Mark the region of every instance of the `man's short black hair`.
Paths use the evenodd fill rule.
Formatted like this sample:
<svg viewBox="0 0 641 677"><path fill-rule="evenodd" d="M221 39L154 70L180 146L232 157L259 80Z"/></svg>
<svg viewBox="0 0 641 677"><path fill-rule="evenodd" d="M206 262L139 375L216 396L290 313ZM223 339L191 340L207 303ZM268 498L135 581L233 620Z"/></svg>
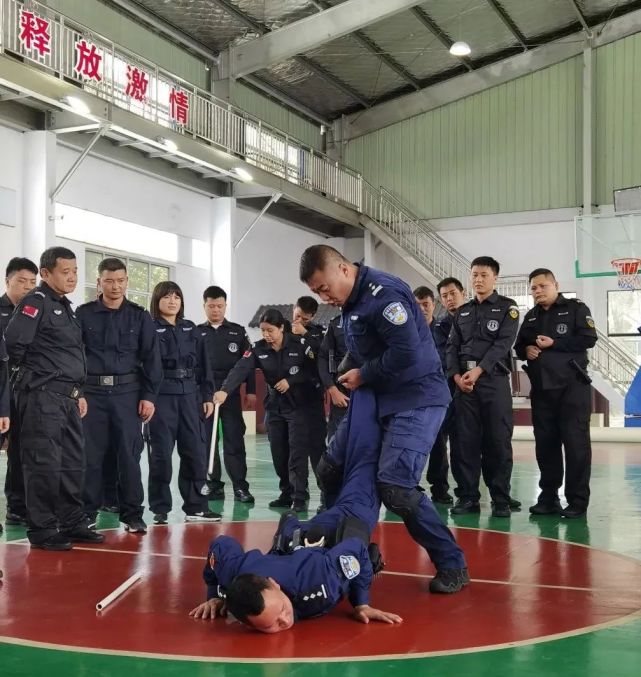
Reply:
<svg viewBox="0 0 641 677"><path fill-rule="evenodd" d="M120 270L124 270L126 274L127 272L126 264L120 259L115 257L109 257L101 260L98 267L98 275L100 276L104 271L111 272L115 272Z"/></svg>
<svg viewBox="0 0 641 677"><path fill-rule="evenodd" d="M453 277L447 277L440 281L437 286L437 290L440 295L441 288L454 284L459 291L464 292L464 288L461 282L457 278Z"/></svg>
<svg viewBox="0 0 641 677"><path fill-rule="evenodd" d="M528 278L528 282L532 282L532 279L540 275L544 275L556 281L554 273L550 270L546 268L537 268L530 273Z"/></svg>
<svg viewBox="0 0 641 677"><path fill-rule="evenodd" d="M40 258L40 269L45 269L52 272L56 266L57 259L70 260L76 259L75 253L69 249L64 247L57 246L49 248L43 252Z"/></svg>
<svg viewBox="0 0 641 677"><path fill-rule="evenodd" d="M28 258L20 257L14 257L9 262L6 268L6 273L5 277L9 277L15 273L22 270L26 270L34 275L38 275L38 269L35 263Z"/></svg>
<svg viewBox="0 0 641 677"><path fill-rule="evenodd" d="M492 257L488 256L481 256L475 258L472 262L470 267L479 266L483 266L491 268L496 275L499 275L500 269L500 265L498 261Z"/></svg>
<svg viewBox="0 0 641 677"><path fill-rule="evenodd" d="M427 298L429 298L433 301L435 301L435 297L432 290L426 286L418 286L413 292L414 297L420 300Z"/></svg>
<svg viewBox="0 0 641 677"><path fill-rule="evenodd" d="M227 301L227 294L222 288L218 286L214 285L207 287L203 293L203 301L205 302L209 299L217 299L221 298Z"/></svg>
<svg viewBox="0 0 641 677"><path fill-rule="evenodd" d="M337 250L330 246L321 244L308 247L301 256L299 267L299 277L302 282L307 283L311 278L315 272L324 270L328 262L332 259L348 262L346 258Z"/></svg>
<svg viewBox="0 0 641 677"><path fill-rule="evenodd" d="M270 587L270 583L266 577L248 573L237 575L233 580L226 593L226 601L229 612L237 619L246 624L249 616L257 616L261 614L265 607L262 591Z"/></svg>
<svg viewBox="0 0 641 677"><path fill-rule="evenodd" d="M315 315L317 313L319 305L316 299L310 296L303 296L298 298L295 305L305 314Z"/></svg>

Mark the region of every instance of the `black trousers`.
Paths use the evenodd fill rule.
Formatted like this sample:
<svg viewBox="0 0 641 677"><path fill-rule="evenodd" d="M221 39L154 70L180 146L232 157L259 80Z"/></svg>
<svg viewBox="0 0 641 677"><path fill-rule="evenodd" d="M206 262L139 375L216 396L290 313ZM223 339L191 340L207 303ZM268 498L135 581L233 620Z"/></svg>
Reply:
<svg viewBox="0 0 641 677"><path fill-rule="evenodd" d="M113 448L109 448L105 456L103 466L103 494L102 505L107 506L119 506L118 479L117 451Z"/></svg>
<svg viewBox="0 0 641 677"><path fill-rule="evenodd" d="M20 425L18 411L15 400L12 394L10 404L10 416L11 426L7 435L8 440L7 453L7 469L6 473L4 491L7 502L7 511L21 517L27 517L24 480L20 448Z"/></svg>
<svg viewBox="0 0 641 677"><path fill-rule="evenodd" d="M157 398L155 414L149 424L149 492L148 497L150 509L155 513L169 513L173 507L170 486L172 475L172 456L175 444L180 458L178 485L183 501L182 509L186 514L207 511L208 507L207 497L201 492L206 486L207 464L206 435L202 412L201 396L199 392L179 395L161 394Z"/></svg>
<svg viewBox="0 0 641 677"><path fill-rule="evenodd" d="M71 530L84 523L82 496L85 468L85 460L83 432L77 401L59 394L45 390L21 391L17 393L17 405L20 424L20 446L24 477L28 526L27 535L31 543L41 543L58 532Z"/></svg>
<svg viewBox="0 0 641 677"><path fill-rule="evenodd" d="M476 501L480 499L479 486L481 471L494 503L506 504L510 497L510 483L513 463L512 444L513 420L511 386L507 375L496 374L494 375L482 375L476 383L471 393L464 393L458 388L454 398L455 421L458 441L451 453L453 473L458 484L457 493L458 498Z"/></svg>
<svg viewBox="0 0 641 677"><path fill-rule="evenodd" d="M267 412L266 421L271 452L275 470L279 480L279 486L282 497L299 502L303 502L309 500L308 481L309 414L303 407L289 412Z"/></svg>
<svg viewBox="0 0 641 677"><path fill-rule="evenodd" d="M243 418L240 392L238 391L229 396L220 409L219 417L222 426L223 448L223 459L226 471L232 483L234 490L249 491L249 486L247 479L246 450L244 442L244 435L246 431L246 426ZM221 490L225 486L221 479L222 471L219 447L219 440L217 436L215 451L213 471L210 477L212 491ZM211 446L213 430L213 416L206 421L207 441L207 455Z"/></svg>
<svg viewBox="0 0 641 677"><path fill-rule="evenodd" d="M309 458L312 469L314 473L322 455L326 452L327 429L327 421L325 415L324 398L323 391L316 392L309 403L305 408L307 420L308 430Z"/></svg>
<svg viewBox="0 0 641 677"><path fill-rule="evenodd" d="M550 503L558 500L558 492L564 480L564 455L565 457L565 497L570 506L581 509L587 508L590 495L591 455L590 424L591 400L591 390L589 385L574 379L567 387L550 390L531 390L531 400L537 462L541 473L539 501Z"/></svg>
<svg viewBox="0 0 641 677"><path fill-rule="evenodd" d="M130 392L86 393L88 411L83 421L87 466L84 496L85 512L89 515L95 515L102 504L103 496L103 477L104 459L110 450L115 450L117 457L119 498L120 502L120 521L125 522L142 516L144 493L141 479L140 462L143 447L142 424L137 412L140 393L136 390Z"/></svg>

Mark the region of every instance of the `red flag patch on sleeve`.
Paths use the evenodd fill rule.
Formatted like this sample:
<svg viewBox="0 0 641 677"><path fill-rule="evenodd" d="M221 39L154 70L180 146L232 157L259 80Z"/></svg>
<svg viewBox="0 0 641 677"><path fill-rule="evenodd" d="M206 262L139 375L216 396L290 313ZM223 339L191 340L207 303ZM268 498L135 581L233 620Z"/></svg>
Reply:
<svg viewBox="0 0 641 677"><path fill-rule="evenodd" d="M31 318L36 318L39 312L39 309L33 306L27 305L25 305L22 309L22 314L26 315Z"/></svg>
<svg viewBox="0 0 641 677"><path fill-rule="evenodd" d="M244 358L249 358L251 356L251 352L252 351L248 350L244 352L243 357Z"/></svg>

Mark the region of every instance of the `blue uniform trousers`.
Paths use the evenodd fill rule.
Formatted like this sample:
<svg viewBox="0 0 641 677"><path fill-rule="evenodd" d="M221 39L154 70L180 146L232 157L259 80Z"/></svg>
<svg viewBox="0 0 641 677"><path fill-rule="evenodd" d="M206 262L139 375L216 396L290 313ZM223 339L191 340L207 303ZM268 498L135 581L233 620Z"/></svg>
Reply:
<svg viewBox="0 0 641 677"><path fill-rule="evenodd" d="M88 411L83 420L87 466L85 479L84 500L85 512L93 517L102 505L103 497L103 470L105 457L110 449L115 449L117 457L119 497L120 501L120 521L125 522L142 517L144 493L141 479L140 460L143 447L142 424L137 412L139 400L138 390L122 393L114 391L107 393L86 392Z"/></svg>
<svg viewBox="0 0 641 677"><path fill-rule="evenodd" d="M462 568L466 566L463 552L456 543L453 536L426 495L416 489L421 479L428 457L428 451L433 445L447 411L447 406L432 406L413 409L382 417L383 438L377 478L380 490L388 508L396 512L394 505L402 506L399 513L413 539L424 547L437 569Z"/></svg>
<svg viewBox="0 0 641 677"><path fill-rule="evenodd" d="M149 424L150 445L149 450L149 508L155 513L169 513L172 508L172 499L170 485L172 474L172 456L174 445L177 445L180 461L178 485L183 501L182 509L186 513L202 512L208 509L207 497L201 493L206 484L207 467L206 452L206 430L201 413L202 408L200 391L186 394L160 394L157 399L155 414Z"/></svg>

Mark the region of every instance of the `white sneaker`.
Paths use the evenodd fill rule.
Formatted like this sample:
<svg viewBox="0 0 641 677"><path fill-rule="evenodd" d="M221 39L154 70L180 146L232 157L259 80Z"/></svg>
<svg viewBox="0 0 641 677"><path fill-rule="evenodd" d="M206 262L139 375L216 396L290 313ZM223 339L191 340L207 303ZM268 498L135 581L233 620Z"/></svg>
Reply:
<svg viewBox="0 0 641 677"><path fill-rule="evenodd" d="M222 520L222 516L216 512L208 511L207 512L189 513L185 515L185 522L218 522Z"/></svg>

